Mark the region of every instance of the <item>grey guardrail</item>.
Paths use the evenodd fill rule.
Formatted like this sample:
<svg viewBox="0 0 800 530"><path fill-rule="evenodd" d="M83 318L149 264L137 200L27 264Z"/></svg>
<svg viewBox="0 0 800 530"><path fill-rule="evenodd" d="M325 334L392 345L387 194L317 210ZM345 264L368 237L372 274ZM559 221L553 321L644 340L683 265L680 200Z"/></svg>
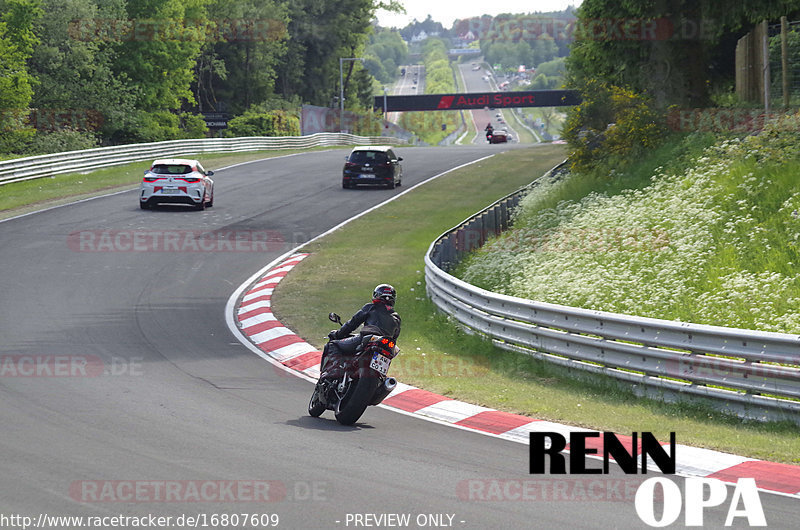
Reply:
<svg viewBox="0 0 800 530"><path fill-rule="evenodd" d="M208 152L237 152L276 149L296 149L323 146L362 144L370 145L385 144L398 145L407 142L391 137L365 137L342 133L319 133L305 136L271 137L215 138L191 139L105 147L43 155L0 161L0 185L61 174L88 171L100 168L159 158L175 157Z"/></svg>
<svg viewBox="0 0 800 530"><path fill-rule="evenodd" d="M789 420L800 424L800 336L796 335L703 325L590 310L528 300L487 291L448 274L467 253L480 247L490 237L508 228L514 208L527 188L523 188L493 204L442 235L431 244L425 256L425 272L428 294L436 306L465 326L488 337L501 348L517 351L576 370L576 374L591 372L603 374L627 382L637 394L670 401L702 401L726 413L757 420ZM553 178L560 165L541 178Z"/></svg>

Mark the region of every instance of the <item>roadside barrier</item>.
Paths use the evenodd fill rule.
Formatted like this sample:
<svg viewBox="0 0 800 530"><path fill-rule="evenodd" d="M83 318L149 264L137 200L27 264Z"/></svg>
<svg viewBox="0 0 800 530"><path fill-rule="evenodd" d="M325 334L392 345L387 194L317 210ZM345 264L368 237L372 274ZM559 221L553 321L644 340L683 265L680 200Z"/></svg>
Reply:
<svg viewBox="0 0 800 530"><path fill-rule="evenodd" d="M425 271L428 294L437 307L468 328L490 338L498 347L524 353L577 371L603 374L627 383L637 394L668 401L691 400L704 402L726 413L758 420L789 420L800 424L800 336L655 319L583 309L528 300L491 292L469 284L449 274L466 254L481 247L491 237L497 235L510 226L514 209L527 190L528 186L500 200L443 234L431 244L425 256ZM563 162L532 184L536 185L543 179L558 178Z"/></svg>
<svg viewBox="0 0 800 530"><path fill-rule="evenodd" d="M20 158L0 162L0 185L61 174L88 171L106 167L159 158L182 157L192 154L215 152L239 152L265 150L299 149L312 147L362 144L367 145L399 145L406 142L393 137L365 137L342 133L319 133L305 136L272 137L212 138L179 140L105 147Z"/></svg>

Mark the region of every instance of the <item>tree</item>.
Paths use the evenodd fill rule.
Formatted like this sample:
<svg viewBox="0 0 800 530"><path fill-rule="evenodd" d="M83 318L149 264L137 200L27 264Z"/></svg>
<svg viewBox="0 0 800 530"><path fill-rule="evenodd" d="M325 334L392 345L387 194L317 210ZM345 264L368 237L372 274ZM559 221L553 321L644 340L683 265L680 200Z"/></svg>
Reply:
<svg viewBox="0 0 800 530"><path fill-rule="evenodd" d="M379 8L396 8L395 3L386 4L369 0L341 0L337 2L325 2L318 0L295 0L289 3L289 21L288 30L292 44L288 49L278 69L277 86L284 96L300 95L301 99L312 104L327 106L334 102L339 92L339 58L362 57L375 11ZM362 67L348 60L344 65L345 103L350 108L370 106L369 98L359 97L359 91L349 84L355 72Z"/></svg>
<svg viewBox="0 0 800 530"><path fill-rule="evenodd" d="M553 60L541 63L537 67L535 72L540 73L550 76L558 76L562 77L566 74L565 58L559 58Z"/></svg>
<svg viewBox="0 0 800 530"><path fill-rule="evenodd" d="M367 60L364 65L371 74L382 83L387 84L393 82L397 75L397 66L408 63L408 48L398 31L374 27L364 54Z"/></svg>
<svg viewBox="0 0 800 530"><path fill-rule="evenodd" d="M38 41L33 29L34 22L43 14L38 0L5 0L0 3L0 68L0 152L19 152L23 150L33 134L33 130L24 123L32 96L35 79L28 70L27 61Z"/></svg>
<svg viewBox="0 0 800 530"><path fill-rule="evenodd" d="M388 74L386 68L378 56L370 54L365 54L364 66L374 78L382 83L387 84L391 82L393 78ZM391 59L387 59L387 61L391 61Z"/></svg>
<svg viewBox="0 0 800 530"><path fill-rule="evenodd" d="M115 63L116 73L125 78L127 83L135 88L137 108L144 111L178 110L185 101L194 102L191 84L194 78L194 68L201 50L206 19L205 0L138 0L126 2L127 15L131 25L130 32L125 35L125 40L118 45L118 58Z"/></svg>
<svg viewBox="0 0 800 530"><path fill-rule="evenodd" d="M542 90L550 88L548 76L542 73L535 76L530 85L530 89L535 90Z"/></svg>
<svg viewBox="0 0 800 530"><path fill-rule="evenodd" d="M658 107L663 107L673 104L696 107L709 105L710 88L722 78L732 78L732 72L714 67L713 58L722 54L732 55L736 40L725 37L744 34L758 21L798 11L797 0L745 0L737 2L720 2L716 0L585 0L577 11L579 32L568 59L570 87L580 89L588 80L595 79L649 94ZM643 25L633 28L635 33L625 38L619 37L617 25L596 31L598 21L639 21L653 23L655 31L648 32Z"/></svg>
<svg viewBox="0 0 800 530"><path fill-rule="evenodd" d="M287 26L288 22L286 6L270 0L215 0L208 8L209 24L216 29L217 39L207 39L203 44L203 50L195 68L195 95L200 110L223 110L239 113L254 104L260 103L274 95L274 85L277 67L286 50Z"/></svg>
<svg viewBox="0 0 800 530"><path fill-rule="evenodd" d="M515 65L524 65L531 66L533 63L533 52L532 48L528 42L524 40L519 40L515 45L515 57L516 61Z"/></svg>
<svg viewBox="0 0 800 530"><path fill-rule="evenodd" d="M433 20L429 14L424 21L420 22L415 19L415 20L399 31L404 40L409 41L415 36L423 31L430 36L438 36L443 37L448 34L442 24Z"/></svg>
<svg viewBox="0 0 800 530"><path fill-rule="evenodd" d="M122 127L134 109L134 88L125 84L113 70L112 66L116 59L113 42L99 37L93 30L96 21L123 19L125 14L124 1L106 2L101 10L93 0L42 0L43 14L34 26L41 42L35 48L29 62L30 70L39 79L30 104L40 112L72 112L74 125L91 129L101 126L102 131L109 137L116 129Z"/></svg>
<svg viewBox="0 0 800 530"><path fill-rule="evenodd" d="M545 34L535 40L532 51L533 64L538 66L540 64L552 60L558 56L558 47L553 38Z"/></svg>

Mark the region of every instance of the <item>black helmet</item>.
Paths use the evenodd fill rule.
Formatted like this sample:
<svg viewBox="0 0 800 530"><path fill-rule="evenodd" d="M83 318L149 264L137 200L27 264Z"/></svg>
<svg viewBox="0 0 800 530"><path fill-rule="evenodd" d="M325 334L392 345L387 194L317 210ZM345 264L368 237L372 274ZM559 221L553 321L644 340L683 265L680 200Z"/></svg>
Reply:
<svg viewBox="0 0 800 530"><path fill-rule="evenodd" d="M390 305L394 305L396 298L396 291L391 285L387 284L381 284L374 288L373 295L373 301L382 301Z"/></svg>

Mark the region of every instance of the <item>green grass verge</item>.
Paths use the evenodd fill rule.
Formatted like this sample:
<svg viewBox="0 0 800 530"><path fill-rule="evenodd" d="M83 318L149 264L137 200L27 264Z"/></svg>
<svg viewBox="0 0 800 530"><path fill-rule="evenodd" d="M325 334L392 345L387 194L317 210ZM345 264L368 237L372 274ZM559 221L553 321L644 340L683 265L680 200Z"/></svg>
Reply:
<svg viewBox="0 0 800 530"><path fill-rule="evenodd" d="M702 324L794 334L800 333L800 282L795 265L800 259L800 186L796 177L800 169L800 155L782 144L796 145L783 131L771 139L769 131L737 141L706 135L675 136L631 163L615 167L615 177L600 174L582 175L575 173L551 186L544 186L522 200L514 229L462 262L454 275L474 285L509 295L590 309ZM529 241L528 245L516 245L517 252L509 252L509 243Z"/></svg>
<svg viewBox="0 0 800 530"><path fill-rule="evenodd" d="M133 188L139 185L143 172L150 164L146 161L100 169L85 173L73 173L41 178L8 184L0 186L0 219L11 217L29 212L107 193ZM212 170L222 167L244 162L309 151L330 149L333 147L319 147L309 149L260 151L241 153L200 154L186 155L199 158L205 167Z"/></svg>
<svg viewBox="0 0 800 530"><path fill-rule="evenodd" d="M466 127L466 134L464 134L460 137L461 141L456 142L461 145L469 145L477 132L474 122L471 117L471 111L467 110L465 111L461 111ZM458 62L451 62L451 68L453 69L457 92L464 92L466 91L464 79Z"/></svg>
<svg viewBox="0 0 800 530"><path fill-rule="evenodd" d="M513 109L508 109L502 112L507 124L509 121L508 117L511 116L514 123L512 126L518 135L517 141L521 143L538 143L539 141L523 124L519 119L516 113Z"/></svg>
<svg viewBox="0 0 800 530"><path fill-rule="evenodd" d="M566 118L566 113L562 108L556 107L547 109L537 108L531 108L523 109L523 113L533 119L539 119L543 122L548 123L543 119L546 112L552 113L549 126L546 125L546 131L552 136L561 136L563 124Z"/></svg>
<svg viewBox="0 0 800 530"><path fill-rule="evenodd" d="M521 354L504 351L475 336L467 335L436 310L425 295L423 256L430 243L440 234L497 199L532 181L565 157L563 145L546 145L514 150L451 173L429 183L304 248L312 254L277 286L272 305L277 316L293 330L319 348L331 326L325 315L332 310L347 318L367 301L374 285L390 281L398 290L397 309L404 321L399 343L402 352L392 365L392 374L405 383L476 404L578 426L618 432L651 431L664 440L670 431L676 431L678 443L710 448L775 461L800 463L800 438L796 427L787 423L761 424L725 417L698 406L674 405L636 398L605 378L583 382L564 370Z"/></svg>

